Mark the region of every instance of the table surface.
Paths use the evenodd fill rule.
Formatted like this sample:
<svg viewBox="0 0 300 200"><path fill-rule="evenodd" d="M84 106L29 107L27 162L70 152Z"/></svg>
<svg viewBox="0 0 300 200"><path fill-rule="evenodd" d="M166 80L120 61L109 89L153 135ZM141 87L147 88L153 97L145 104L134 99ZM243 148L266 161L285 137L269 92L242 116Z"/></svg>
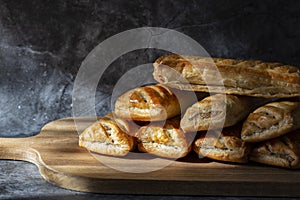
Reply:
<svg viewBox="0 0 300 200"><path fill-rule="evenodd" d="M1 171L0 176L0 199L70 199L74 200L91 199L91 200L96 199L141 199L145 200L152 199L176 199L180 200L193 199L206 199L210 200L214 199L219 200L233 200L237 199L248 200L252 200L262 199L262 198L246 197L216 197L174 196L157 196L129 195L116 195L96 194L77 192L64 189L60 188L49 183L42 178L39 173L37 167L33 164L21 161L16 161L0 160L0 167ZM265 199L273 199L271 198L264 198ZM277 200L282 199L280 198L276 198ZM289 198L292 199L297 199L295 198Z"/></svg>

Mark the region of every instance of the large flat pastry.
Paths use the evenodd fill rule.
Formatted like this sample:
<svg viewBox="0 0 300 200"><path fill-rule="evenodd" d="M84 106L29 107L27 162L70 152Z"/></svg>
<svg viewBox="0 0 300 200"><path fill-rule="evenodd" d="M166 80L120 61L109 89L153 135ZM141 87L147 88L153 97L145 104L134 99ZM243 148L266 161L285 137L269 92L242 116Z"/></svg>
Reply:
<svg viewBox="0 0 300 200"><path fill-rule="evenodd" d="M257 144L252 150L250 154L250 160L261 163L280 167L289 168L299 168L300 166L299 158L300 154L300 129L290 133L286 135Z"/></svg>
<svg viewBox="0 0 300 200"><path fill-rule="evenodd" d="M263 141L277 137L278 137L296 129L300 128L300 103L295 101L281 101L277 102L272 102L258 108L250 114L243 124L242 133L242 139L247 142L258 142Z"/></svg>
<svg viewBox="0 0 300 200"><path fill-rule="evenodd" d="M264 62L257 60L240 60L220 58L207 58L203 57L178 55L172 54L174 55L166 55L157 59L154 64L154 70L153 77L159 82L178 89L199 91L204 92L233 94L254 96L270 98L275 97L285 97L300 96L300 70L296 67L288 65L284 65L279 63Z"/></svg>
<svg viewBox="0 0 300 200"><path fill-rule="evenodd" d="M167 87L160 84L152 85L136 88L129 91L120 96L117 100L115 104L115 113L118 117L130 120L141 121L160 121L168 119L176 116L181 114L182 110L185 110L188 106L197 101L197 96L192 92L182 91L174 89L171 90Z"/></svg>
<svg viewBox="0 0 300 200"><path fill-rule="evenodd" d="M230 162L246 163L248 161L248 157L250 150L250 146L246 143L240 138L241 125L239 124L234 126L222 129L222 131L218 130L212 130L202 135L194 142L193 149L200 157L205 157L216 160Z"/></svg>
<svg viewBox="0 0 300 200"><path fill-rule="evenodd" d="M167 120L165 124L157 123L151 123L150 125L141 127L136 134L138 146L138 148L141 152L145 152L159 156L163 157L172 158L179 158L183 157L189 153L190 149L188 140L186 136L179 127L180 118L177 117L172 119Z"/></svg>
<svg viewBox="0 0 300 200"><path fill-rule="evenodd" d="M267 100L259 98L253 98L249 97L232 95L217 94L215 95L209 96L197 102L187 109L181 121L181 128L186 132L190 132L201 131L211 129L217 129L234 125L238 122L247 117L254 108L258 105Z"/></svg>
<svg viewBox="0 0 300 200"><path fill-rule="evenodd" d="M125 155L134 148L134 137L128 134L129 130L125 131L129 126L125 125L127 122L122 122L122 128L118 125L111 112L105 116L99 119L94 123L82 132L79 137L79 146L83 147L93 152L99 153L107 155L119 156L123 156ZM117 121L121 122L122 120L118 119Z"/></svg>

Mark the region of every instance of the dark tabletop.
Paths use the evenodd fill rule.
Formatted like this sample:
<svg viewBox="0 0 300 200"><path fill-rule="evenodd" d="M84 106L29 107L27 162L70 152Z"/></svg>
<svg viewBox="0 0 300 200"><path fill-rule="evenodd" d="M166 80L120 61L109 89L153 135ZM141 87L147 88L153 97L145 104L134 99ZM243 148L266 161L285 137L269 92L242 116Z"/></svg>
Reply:
<svg viewBox="0 0 300 200"><path fill-rule="evenodd" d="M37 199L51 199L55 200L59 199L68 200L80 200L87 199L91 200L98 199L139 199L143 200L158 199L167 199L184 200L197 199L220 200L236 200L240 199L243 200L274 199L274 198L250 197L226 197L204 196L167 196L159 195L161 196L141 195L118 195L98 194L94 194L78 192L68 190L57 187L45 181L40 175L36 166L30 163L23 162L19 161L0 161L0 167L1 171L0 176L0 199L26 199L30 200ZM279 200L287 198L276 198ZM295 198L288 198L291 199L297 199Z"/></svg>

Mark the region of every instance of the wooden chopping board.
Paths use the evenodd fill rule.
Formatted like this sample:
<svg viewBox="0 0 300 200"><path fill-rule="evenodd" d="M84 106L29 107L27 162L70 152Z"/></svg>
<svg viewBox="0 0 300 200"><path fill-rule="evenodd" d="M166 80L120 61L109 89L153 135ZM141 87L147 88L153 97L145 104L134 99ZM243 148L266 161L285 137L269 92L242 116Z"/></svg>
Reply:
<svg viewBox="0 0 300 200"><path fill-rule="evenodd" d="M65 188L78 191L113 194L149 194L172 195L219 195L242 196L289 196L291 197L300 196L300 170L290 170L253 164L249 165L242 165L212 162L212 161L198 159L196 155L192 153L186 158L173 162L168 166L156 171L144 173L129 173L115 170L105 166L84 149L78 147L78 135L73 118L67 118L51 122L42 128L41 133L33 137L25 138L0 138L0 159L24 160L36 164L43 178L56 185ZM92 123L91 119L85 118L76 119L76 124L83 128ZM119 158L114 158L112 162L116 162ZM141 165L146 164L141 161ZM129 163L127 167L132 167Z"/></svg>

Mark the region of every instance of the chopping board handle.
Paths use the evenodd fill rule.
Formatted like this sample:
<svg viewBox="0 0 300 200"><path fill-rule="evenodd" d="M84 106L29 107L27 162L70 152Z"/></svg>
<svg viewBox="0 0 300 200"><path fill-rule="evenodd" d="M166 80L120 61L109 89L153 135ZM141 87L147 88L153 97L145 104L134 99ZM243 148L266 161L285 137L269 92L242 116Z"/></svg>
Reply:
<svg viewBox="0 0 300 200"><path fill-rule="evenodd" d="M37 160L39 156L39 154L33 147L32 149L32 144L34 144L34 138L36 137L29 137L27 138L0 138L0 159L15 160L19 160L26 161L34 163L36 163Z"/></svg>

